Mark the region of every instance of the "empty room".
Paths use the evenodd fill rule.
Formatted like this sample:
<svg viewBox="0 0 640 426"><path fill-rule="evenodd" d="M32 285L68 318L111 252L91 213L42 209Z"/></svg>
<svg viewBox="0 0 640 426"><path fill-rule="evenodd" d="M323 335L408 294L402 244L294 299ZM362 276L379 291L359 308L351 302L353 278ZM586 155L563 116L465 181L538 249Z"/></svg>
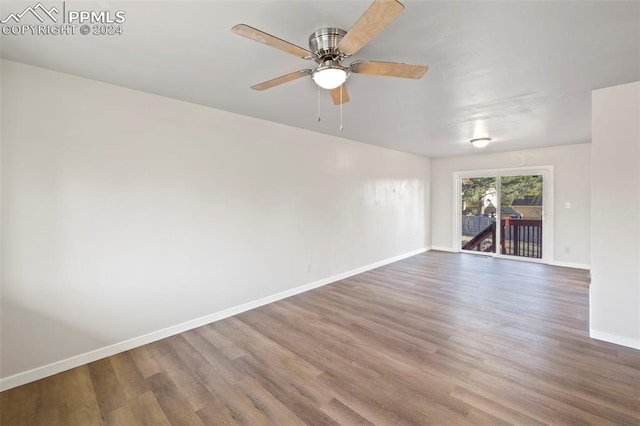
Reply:
<svg viewBox="0 0 640 426"><path fill-rule="evenodd" d="M413 0L57 1L17 0L0 3L0 425L44 425L640 425L640 1L427 1Z"/></svg>

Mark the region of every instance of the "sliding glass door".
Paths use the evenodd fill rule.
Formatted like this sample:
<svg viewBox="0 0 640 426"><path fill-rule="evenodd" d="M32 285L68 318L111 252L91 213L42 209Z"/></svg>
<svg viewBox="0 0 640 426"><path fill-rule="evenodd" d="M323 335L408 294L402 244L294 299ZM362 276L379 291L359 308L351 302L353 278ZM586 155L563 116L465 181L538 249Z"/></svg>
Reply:
<svg viewBox="0 0 640 426"><path fill-rule="evenodd" d="M542 259L543 200L543 175L517 175L515 176L500 176L500 187L501 211L502 215L501 223L500 253L506 255Z"/></svg>
<svg viewBox="0 0 640 426"><path fill-rule="evenodd" d="M456 174L459 219L457 235L461 251L466 252L533 259L543 259L545 253L543 249L543 238L545 211L551 210L544 205L549 189L545 187L552 176L552 169L548 167L528 173L524 170L494 171L487 173L477 172L466 174L460 173ZM544 232L548 238L549 232Z"/></svg>
<svg viewBox="0 0 640 426"><path fill-rule="evenodd" d="M497 192L496 177L470 177L461 179L461 205L462 209L461 224L461 249L467 251L473 251L487 253L496 253L496 211L495 207L497 199Z"/></svg>

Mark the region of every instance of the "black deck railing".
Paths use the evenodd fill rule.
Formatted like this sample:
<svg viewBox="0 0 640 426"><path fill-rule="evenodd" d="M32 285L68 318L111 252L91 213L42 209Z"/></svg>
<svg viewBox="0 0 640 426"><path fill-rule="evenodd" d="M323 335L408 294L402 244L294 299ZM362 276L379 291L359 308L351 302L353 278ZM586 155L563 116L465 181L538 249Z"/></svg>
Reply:
<svg viewBox="0 0 640 426"><path fill-rule="evenodd" d="M501 219L501 226L502 229L500 242L501 254L534 258L542 258L542 219ZM496 225L494 221L487 226L469 241L462 246L463 250L490 252L495 252L496 230Z"/></svg>
<svg viewBox="0 0 640 426"><path fill-rule="evenodd" d="M501 253L503 254L535 258L542 258L542 219L502 219Z"/></svg>
<svg viewBox="0 0 640 426"><path fill-rule="evenodd" d="M462 246L462 249L472 251L495 252L496 226L495 222L492 222L479 233L475 236L472 239Z"/></svg>

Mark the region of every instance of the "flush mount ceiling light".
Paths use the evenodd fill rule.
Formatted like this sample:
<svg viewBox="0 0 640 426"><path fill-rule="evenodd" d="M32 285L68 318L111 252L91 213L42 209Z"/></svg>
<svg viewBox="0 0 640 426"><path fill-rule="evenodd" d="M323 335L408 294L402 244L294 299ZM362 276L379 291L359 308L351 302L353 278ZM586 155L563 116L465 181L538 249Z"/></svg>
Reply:
<svg viewBox="0 0 640 426"><path fill-rule="evenodd" d="M483 148L487 146L492 139L488 137L484 137L480 138L475 138L470 141L473 145L474 147L479 148Z"/></svg>
<svg viewBox="0 0 640 426"><path fill-rule="evenodd" d="M345 82L349 75L348 70L340 65L338 60L328 59L321 64L317 69L313 71L312 76L313 81L321 88L331 90L340 87Z"/></svg>

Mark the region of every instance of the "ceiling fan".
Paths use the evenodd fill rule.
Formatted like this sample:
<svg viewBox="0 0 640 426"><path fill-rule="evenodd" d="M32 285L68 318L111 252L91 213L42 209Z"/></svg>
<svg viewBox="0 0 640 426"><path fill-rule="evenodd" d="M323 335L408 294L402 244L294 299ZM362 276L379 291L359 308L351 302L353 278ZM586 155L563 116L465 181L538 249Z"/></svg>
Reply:
<svg viewBox="0 0 640 426"><path fill-rule="evenodd" d="M369 61L355 60L347 66L341 63L344 59L356 53L396 18L404 10L404 6L396 0L375 0L348 32L338 28L322 28L309 35L309 50L305 49L245 24L238 24L232 28L232 32L255 41L268 45L307 60L314 60L319 65L314 69L302 69L264 82L250 87L255 90L265 90L290 81L310 75L313 80L319 87L330 90L335 105L348 102L349 98L346 88L345 82L351 73L356 73L417 79L421 78L427 70L428 66L391 62Z"/></svg>

